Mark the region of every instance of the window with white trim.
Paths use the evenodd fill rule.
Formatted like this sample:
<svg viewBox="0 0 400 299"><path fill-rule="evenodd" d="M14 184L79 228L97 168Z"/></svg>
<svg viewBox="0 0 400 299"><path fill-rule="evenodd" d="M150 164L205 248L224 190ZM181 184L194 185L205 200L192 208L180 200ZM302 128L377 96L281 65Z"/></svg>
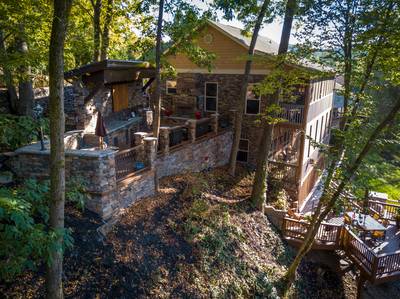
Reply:
<svg viewBox="0 0 400 299"><path fill-rule="evenodd" d="M218 83L214 82L206 82L205 84L205 88L204 95L205 93L204 102L204 106L205 111L216 112L217 112L218 102Z"/></svg>
<svg viewBox="0 0 400 299"><path fill-rule="evenodd" d="M248 162L249 144L249 140L247 139L240 139L238 152L237 153L237 161L244 162Z"/></svg>
<svg viewBox="0 0 400 299"><path fill-rule="evenodd" d="M166 94L172 95L177 94L177 81L171 80L166 80Z"/></svg>
<svg viewBox="0 0 400 299"><path fill-rule="evenodd" d="M260 113L260 108L261 96L256 94L254 91L254 84L247 86L246 101L246 109L245 113L251 115L256 115Z"/></svg>

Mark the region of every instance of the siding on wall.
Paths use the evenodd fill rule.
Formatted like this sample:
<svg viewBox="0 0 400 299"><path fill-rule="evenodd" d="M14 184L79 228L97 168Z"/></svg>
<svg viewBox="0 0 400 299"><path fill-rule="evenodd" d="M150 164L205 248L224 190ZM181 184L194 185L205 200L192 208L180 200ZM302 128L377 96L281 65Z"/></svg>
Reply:
<svg viewBox="0 0 400 299"><path fill-rule="evenodd" d="M219 70L232 71L232 73L237 72L243 73L247 53L247 49L216 29L208 25L206 25L202 32L194 42L204 49L214 53L216 56L214 63L215 69L212 71L215 72ZM185 54L179 53L175 55L168 57L168 62L170 63L179 70L191 70L192 72L200 68L195 64L189 60ZM254 62L252 68L254 70L264 70L269 67L266 67L267 63ZM212 43L208 44L204 42L204 36L210 33L213 37Z"/></svg>

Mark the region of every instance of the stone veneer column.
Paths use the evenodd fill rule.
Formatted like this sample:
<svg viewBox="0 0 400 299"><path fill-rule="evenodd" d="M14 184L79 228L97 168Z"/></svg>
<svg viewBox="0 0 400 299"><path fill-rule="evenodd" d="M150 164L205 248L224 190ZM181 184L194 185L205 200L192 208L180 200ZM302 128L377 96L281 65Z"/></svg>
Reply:
<svg viewBox="0 0 400 299"><path fill-rule="evenodd" d="M134 135L134 140L135 146L139 145L144 144L144 138L149 134L145 132L135 132Z"/></svg>
<svg viewBox="0 0 400 299"><path fill-rule="evenodd" d="M169 142L170 142L169 138L170 128L168 127L160 127L159 138L160 145L161 151L162 153L167 154L169 151Z"/></svg>
<svg viewBox="0 0 400 299"><path fill-rule="evenodd" d="M188 127L189 141L194 142L195 142L196 138L196 125L197 121L192 119L187 121L188 123Z"/></svg>
<svg viewBox="0 0 400 299"><path fill-rule="evenodd" d="M146 156L148 160L150 168L153 170L155 167L155 163L157 152L157 138L153 137L145 137L144 140L145 146L145 150Z"/></svg>
<svg viewBox="0 0 400 299"><path fill-rule="evenodd" d="M214 133L218 133L218 118L219 114L217 113L213 114L211 114L211 123L212 129Z"/></svg>

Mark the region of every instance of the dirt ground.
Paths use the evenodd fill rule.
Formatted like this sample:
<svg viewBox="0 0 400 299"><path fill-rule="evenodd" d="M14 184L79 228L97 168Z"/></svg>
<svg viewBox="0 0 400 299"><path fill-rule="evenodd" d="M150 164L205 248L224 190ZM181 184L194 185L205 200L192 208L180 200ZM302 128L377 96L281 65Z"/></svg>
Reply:
<svg viewBox="0 0 400 299"><path fill-rule="evenodd" d="M74 247L66 253L64 265L64 285L66 298L274 298L279 290L279 281L294 255L294 250L284 243L265 216L253 210L245 199L250 195L251 173L241 168L240 176L233 181L223 168L200 174L187 174L162 180L160 195L142 200L129 208L105 240L97 231L102 222L96 215L88 211L79 211L71 207L66 208L66 226L73 228ZM349 274L340 276L334 268L321 264L321 258L310 256L303 262L298 271L298 277L292 298L354 298L356 293L354 278ZM0 293L3 298L40 298L44 296L44 268L27 273L10 283L0 285ZM376 290L367 288L364 298L380 298L386 291L393 292L391 298L396 298L396 288L383 286Z"/></svg>

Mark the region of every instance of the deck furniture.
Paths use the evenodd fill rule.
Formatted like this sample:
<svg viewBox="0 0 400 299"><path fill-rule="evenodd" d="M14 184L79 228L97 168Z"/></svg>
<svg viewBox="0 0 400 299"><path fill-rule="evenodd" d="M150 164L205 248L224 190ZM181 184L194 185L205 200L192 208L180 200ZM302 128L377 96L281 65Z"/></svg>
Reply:
<svg viewBox="0 0 400 299"><path fill-rule="evenodd" d="M369 215L353 212L347 212L346 215L351 219L352 219L354 224L360 229L364 231L371 231L369 232L380 231L384 232L386 231L386 227L384 226L375 219Z"/></svg>

